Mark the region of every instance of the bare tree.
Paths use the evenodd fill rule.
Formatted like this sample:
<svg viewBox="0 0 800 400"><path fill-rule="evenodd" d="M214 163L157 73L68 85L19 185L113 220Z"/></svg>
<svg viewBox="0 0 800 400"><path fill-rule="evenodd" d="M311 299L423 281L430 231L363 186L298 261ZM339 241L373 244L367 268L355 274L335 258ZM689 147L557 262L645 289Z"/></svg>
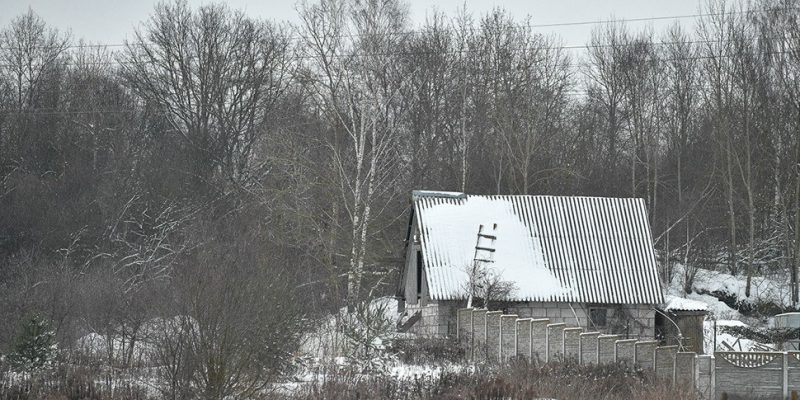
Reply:
<svg viewBox="0 0 800 400"><path fill-rule="evenodd" d="M240 11L232 11L223 5L211 5L192 10L185 1L158 4L150 19L128 44L120 59L122 74L127 84L146 104L158 107L166 116L174 132L180 136L193 163L185 173L203 188L214 188L210 180L217 176L237 183L246 182L254 173L251 163L255 146L264 139L268 131L270 114L286 89L290 67L287 48L289 44L286 35L269 23L253 20Z"/></svg>
<svg viewBox="0 0 800 400"><path fill-rule="evenodd" d="M507 64L498 65L497 77L499 81L494 122L502 142L501 149L508 162L508 169L511 173L510 185L515 193L529 194L538 183L551 179L558 170L552 164L554 157L551 144L554 138L561 133L563 111L567 104L566 93L570 85L568 68L570 59L559 49L556 40L506 25L507 31L501 34L508 36L511 49L507 55L504 48L493 49Z"/></svg>
<svg viewBox="0 0 800 400"><path fill-rule="evenodd" d="M737 253L737 222L734 147L735 138L731 137L733 132L730 125L732 118L733 77L732 69L730 65L733 52L733 45L729 28L732 23L732 12L723 1L708 2L708 8L713 17L701 19L698 27L699 35L703 40L703 66L708 78L709 89L703 92L713 123L714 135L723 163L721 176L725 187L729 235L729 243L728 249L729 259L728 267L731 273L735 274L739 272Z"/></svg>
<svg viewBox="0 0 800 400"><path fill-rule="evenodd" d="M627 119L627 111L624 105L624 79L622 73L623 56L621 52L627 30L624 25L616 24L608 24L592 31L592 36L587 47L588 55L587 66L584 70L588 95L588 101L595 104L599 116L603 134L602 140L598 143L602 148L601 152L604 156L603 165L604 173L614 176L617 169L618 159L621 153L623 139L621 135ZM611 182L606 176L605 180L611 185L618 185L618 182Z"/></svg>
<svg viewBox="0 0 800 400"><path fill-rule="evenodd" d="M494 264L476 260L465 269L468 278L464 288L465 296L467 299L467 307L481 307L489 309L494 303L508 300L511 295L518 289L516 285L513 281L504 280L501 273L495 269Z"/></svg>

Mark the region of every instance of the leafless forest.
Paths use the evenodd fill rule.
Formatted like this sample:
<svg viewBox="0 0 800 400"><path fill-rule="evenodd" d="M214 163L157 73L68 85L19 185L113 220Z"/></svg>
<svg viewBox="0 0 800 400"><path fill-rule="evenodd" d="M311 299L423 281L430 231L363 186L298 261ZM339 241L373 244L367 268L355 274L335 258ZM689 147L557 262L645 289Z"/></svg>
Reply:
<svg viewBox="0 0 800 400"><path fill-rule="evenodd" d="M487 15L458 14L433 16L422 26L412 25L402 0L320 0L298 6L301 24L291 25L256 19L220 4L196 8L180 2L162 3L125 43L88 43L52 28L32 10L0 28L0 354L10 353L23 323L35 314L49 320L62 359L78 359L77 339L89 333L124 338L122 346L110 346L105 361L119 369L138 363L133 344L150 336L160 337L156 350L165 397L198 389L208 398L254 394L286 372L305 326L320 315L370 298L394 294L401 266L411 189L432 189L484 194L547 194L645 198L665 280L676 263L686 264L687 289L696 268L717 269L748 277L779 273L792 282L795 301L800 260L800 1L763 0L743 5L710 0L695 17L662 31L631 29L619 20L596 25L589 42L576 47L534 28L536 21L499 10Z"/></svg>

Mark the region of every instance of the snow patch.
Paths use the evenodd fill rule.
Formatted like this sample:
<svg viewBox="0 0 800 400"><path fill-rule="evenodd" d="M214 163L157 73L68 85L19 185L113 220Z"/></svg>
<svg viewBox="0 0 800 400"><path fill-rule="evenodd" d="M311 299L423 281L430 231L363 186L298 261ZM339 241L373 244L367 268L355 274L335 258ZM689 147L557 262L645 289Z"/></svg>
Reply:
<svg viewBox="0 0 800 400"><path fill-rule="evenodd" d="M723 327L730 327L734 326L745 327L749 325L737 320L717 320L716 351L731 351L731 347L735 351L754 351L755 347L764 345L752 340L743 338L739 338L728 333L723 332ZM708 355L714 352L714 320L706 320L704 323L704 350Z"/></svg>
<svg viewBox="0 0 800 400"><path fill-rule="evenodd" d="M750 297L746 296L746 278L742 276L735 276L724 272L699 269L692 284L693 291L710 293L719 292L734 296L739 301L751 304L759 302L770 302L787 308L792 306L791 297L791 288L787 280L758 276L752 277ZM674 270L672 286L680 287L685 267L680 264L676 264Z"/></svg>
<svg viewBox="0 0 800 400"><path fill-rule="evenodd" d="M702 301L693 300L691 299L672 296L666 296L666 304L665 311L704 311L708 310L708 304Z"/></svg>

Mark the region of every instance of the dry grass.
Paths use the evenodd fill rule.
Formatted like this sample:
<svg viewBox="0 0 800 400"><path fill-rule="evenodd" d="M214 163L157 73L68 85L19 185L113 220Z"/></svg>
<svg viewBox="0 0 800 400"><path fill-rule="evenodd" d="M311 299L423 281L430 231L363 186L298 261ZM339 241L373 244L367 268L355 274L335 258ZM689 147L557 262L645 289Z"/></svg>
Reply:
<svg viewBox="0 0 800 400"><path fill-rule="evenodd" d="M602 400L642 399L655 400L688 400L696 398L693 391L676 387L668 383L656 380L649 372L634 370L618 365L600 366L583 366L573 363L550 364L539 366L522 361L495 368L482 367L466 372L445 372L439 379L424 377L408 380L401 380L392 377L376 376L365 377L343 371L327 375L325 381L310 384L288 398L296 400L324 399L328 400L351 399L510 399L555 398L561 400L583 400L588 398Z"/></svg>
<svg viewBox="0 0 800 400"><path fill-rule="evenodd" d="M696 398L692 390L675 387L668 383L656 380L650 372L630 369L620 365L583 366L573 363L559 363L535 365L522 361L516 361L503 366L480 365L459 370L445 369L441 376L422 375L407 380L389 376L363 374L351 369L339 367L320 372L321 380L301 385L293 394L263 394L263 399L306 400L318 399L333 400L357 399L361 400L394 399L418 400L437 399L453 400L458 399L520 399L553 398L561 400L583 400L588 398L602 400L642 399L653 400L692 400ZM129 380L122 379L97 368L62 367L21 380L17 379L12 386L7 379L0 379L0 400L44 399L143 400L150 398L142 388L131 385Z"/></svg>
<svg viewBox="0 0 800 400"><path fill-rule="evenodd" d="M33 373L11 377L4 373L0 374L0 400L37 400L41 399L54 400L149 400L145 390L119 374L101 370L97 368L62 364L54 368Z"/></svg>

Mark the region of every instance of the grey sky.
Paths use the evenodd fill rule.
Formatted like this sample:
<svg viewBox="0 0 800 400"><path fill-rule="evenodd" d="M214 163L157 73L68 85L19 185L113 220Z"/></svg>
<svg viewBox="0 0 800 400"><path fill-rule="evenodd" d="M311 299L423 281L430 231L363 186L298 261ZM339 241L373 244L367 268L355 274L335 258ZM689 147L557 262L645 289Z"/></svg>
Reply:
<svg viewBox="0 0 800 400"><path fill-rule="evenodd" d="M411 17L415 24L421 24L433 10L437 9L451 15L463 5L476 16L483 14L497 6L507 9L513 15L521 19L526 15L531 15L535 24L550 24L615 19L628 19L697 14L701 0L517 0L410 0ZM91 42L108 44L121 43L141 21L145 20L158 0L0 0L0 26L5 26L13 17L25 12L29 6L51 25L63 30L70 30L75 38L83 38ZM228 4L233 8L243 9L251 15L274 20L294 22L298 21L294 0L279 1L259 0L228 0ZM587 40L593 25L538 27L538 31L560 35L566 45L583 45ZM628 25L633 28L650 26L659 31L676 20L632 22ZM692 26L696 20L692 18L678 19L683 25ZM188 0L193 5L211 2L206 0Z"/></svg>

